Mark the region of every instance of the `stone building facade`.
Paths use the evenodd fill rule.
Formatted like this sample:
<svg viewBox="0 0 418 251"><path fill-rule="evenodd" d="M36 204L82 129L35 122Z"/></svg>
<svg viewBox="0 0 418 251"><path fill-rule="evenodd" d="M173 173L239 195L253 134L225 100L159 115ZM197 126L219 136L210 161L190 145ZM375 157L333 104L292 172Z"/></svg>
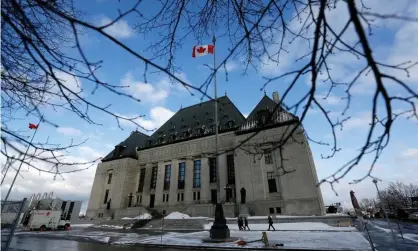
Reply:
<svg viewBox="0 0 418 251"><path fill-rule="evenodd" d="M107 155L97 167L87 211L87 217L116 217L137 216L150 208L165 210L169 213L175 211L186 213L192 216L214 216L214 204L217 200L217 178L220 182L220 198L226 216L233 217L239 213L241 200L240 192L243 187L246 191L246 205L251 215L283 214L288 215L324 215L324 206L320 188L316 186L318 180L310 148L302 127L297 117L288 112L278 105L278 94L274 92L273 99L265 95L246 119L226 95L218 99L219 139L219 178L216 174L214 123L213 119L214 101L210 101L182 109L150 136L135 131L124 141L117 145L113 151Z"/></svg>

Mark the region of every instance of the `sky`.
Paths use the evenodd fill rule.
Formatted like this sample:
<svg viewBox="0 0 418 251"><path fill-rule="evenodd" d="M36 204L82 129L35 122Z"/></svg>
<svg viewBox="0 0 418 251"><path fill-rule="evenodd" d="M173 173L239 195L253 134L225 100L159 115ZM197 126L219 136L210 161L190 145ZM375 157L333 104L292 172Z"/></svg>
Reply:
<svg viewBox="0 0 418 251"><path fill-rule="evenodd" d="M83 98L102 106L110 104L113 112L126 117L145 116L135 121L143 127L151 130L159 127L181 108L201 102L201 96L198 92L193 96L179 84L171 84L166 76L149 71L146 83L143 76L145 67L143 63L102 36L94 32L87 31L80 39L87 57L92 61L103 60L103 64L96 74L103 80L114 85L129 86L122 91L142 101L130 100L101 89L92 94L92 83L63 74L59 75L72 90L82 91ZM83 162L103 157L137 128L133 124L122 121L119 128L116 119L97 110L91 109L90 116L101 125L89 124L70 111L45 109L45 115L60 126L55 128L47 124L40 125L35 141L44 141L48 139L52 142L65 145L73 141L85 143L66 152L67 161ZM271 96L275 90L281 96L289 83L288 78L271 83L261 90L266 78L279 75L300 65L296 59L303 55L303 48L310 48L302 41L286 43L286 50L292 53L281 53L279 66L264 57L257 70L251 69L244 73L244 63L238 58L228 60L226 65L227 73L222 69L217 76L218 84L218 95L227 95L246 117L265 94ZM344 125L343 130L338 129L336 134L339 150L333 158L323 158L331 153L330 147L310 143L319 180L331 175L340 167L354 157L364 143L371 116L371 100L375 87L371 74L362 76L352 90L352 102L347 115L351 117ZM418 144L417 121L401 116L393 126L389 144L376 164L373 175L381 179L379 186L384 189L390 182L418 183ZM84 171L56 177L35 171L24 165L11 193L11 199L18 199L36 193L53 192L59 197L70 200L83 200L82 210L86 210L97 163ZM390 19L379 19L374 22L373 35L369 37L375 56L386 63L395 64L418 58L418 22L408 22ZM349 191L354 190L359 199L373 197L377 194L371 179L366 179L358 184L349 184L355 179L363 177L369 169L372 158L368 156L334 186L335 193L327 183L320 185L325 204L340 202L348 206L350 202ZM175 56L181 69L176 73L177 77L193 86L200 86L211 71L204 64L212 64L212 57L191 58L192 48L198 42L188 37ZM155 40L155 34L139 35L134 28L136 18L129 16L106 28L107 32L138 52L150 57L151 53L144 49ZM82 9L91 23L106 24L118 15L117 9L128 9L133 2L108 0L75 1L77 7ZM363 1L373 13L402 13L418 18L418 1L367 0ZM364 64L349 54L340 53L331 57L330 64L332 75L336 81L346 81L354 76ZM323 114L315 107L309 111L303 125L312 140L332 142L332 134ZM344 89L336 89L326 100L319 99L321 104L329 111L330 118L337 121L347 102L343 99ZM328 16L328 21L336 29L341 29L348 15L346 7L342 1ZM310 88L309 76L304 76L297 83L297 88L283 101L290 105ZM418 91L418 67L411 68L409 77L403 72L395 72L396 76L404 80L413 90ZM12 126L29 136L32 132L27 129L27 123L38 123L30 116L14 122ZM222 59L227 55L229 47L226 39L218 38L216 48L217 58ZM7 175L1 190L3 197L15 173L12 169ZM317 97L324 97L328 89L327 84L317 86ZM387 86L390 93L402 93L400 89L388 81ZM356 35L350 28L344 38L350 42L355 41ZM400 104L395 110L405 109ZM213 96L211 85L208 94ZM44 168L43 163L34 163ZM324 76L320 74L319 79L324 80ZM165 63L160 58L157 63ZM211 43L209 39L202 44ZM152 7L145 5L144 9ZM278 48L270 47L272 51Z"/></svg>

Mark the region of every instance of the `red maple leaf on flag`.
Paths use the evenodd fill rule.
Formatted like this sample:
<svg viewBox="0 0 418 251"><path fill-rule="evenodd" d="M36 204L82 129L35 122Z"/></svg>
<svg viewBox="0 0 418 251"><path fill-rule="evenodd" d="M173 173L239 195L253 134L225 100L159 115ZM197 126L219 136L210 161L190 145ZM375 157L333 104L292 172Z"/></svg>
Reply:
<svg viewBox="0 0 418 251"><path fill-rule="evenodd" d="M29 129L37 129L38 127L39 126L31 123L29 123Z"/></svg>
<svg viewBox="0 0 418 251"><path fill-rule="evenodd" d="M206 49L207 48L201 47L200 46L197 50L198 53L204 53Z"/></svg>

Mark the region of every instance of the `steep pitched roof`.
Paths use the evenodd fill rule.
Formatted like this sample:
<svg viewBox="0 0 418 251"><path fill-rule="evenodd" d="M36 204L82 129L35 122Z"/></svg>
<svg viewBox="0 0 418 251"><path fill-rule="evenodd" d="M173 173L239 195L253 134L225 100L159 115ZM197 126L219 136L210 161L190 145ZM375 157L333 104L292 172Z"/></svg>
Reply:
<svg viewBox="0 0 418 251"><path fill-rule="evenodd" d="M277 104L269 97L265 94L257 105L251 112L242 125L238 128L237 133L245 133L256 130L265 129L272 127L284 125L291 123L297 122L298 118L294 115L286 110L281 106L276 109ZM266 120L269 118L271 120L262 122L260 117L264 116Z"/></svg>
<svg viewBox="0 0 418 251"><path fill-rule="evenodd" d="M146 144L146 142L149 138L149 136L137 131L133 131L130 136L122 142L115 146L115 149L110 152L107 156L102 159L102 162L129 157L130 158L137 158L136 153L136 147L142 146ZM116 150L120 152L118 154L114 154Z"/></svg>
<svg viewBox="0 0 418 251"><path fill-rule="evenodd" d="M143 148L153 147L176 142L189 140L195 138L202 137L214 134L215 132L214 100L208 101L181 109L156 131L151 136L147 144ZM218 111L219 131L220 133L237 129L240 125L244 122L245 118L237 108L227 96L218 98Z"/></svg>

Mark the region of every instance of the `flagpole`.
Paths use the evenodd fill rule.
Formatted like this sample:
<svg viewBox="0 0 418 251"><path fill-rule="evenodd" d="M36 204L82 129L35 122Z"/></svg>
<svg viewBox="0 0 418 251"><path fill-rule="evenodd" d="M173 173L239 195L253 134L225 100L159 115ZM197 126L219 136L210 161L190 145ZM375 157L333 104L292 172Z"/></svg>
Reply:
<svg viewBox="0 0 418 251"><path fill-rule="evenodd" d="M213 75L214 81L214 86L215 114L215 155L216 161L215 159L216 167L216 171L217 183L216 181L217 189L217 203L221 203L220 183L220 172L219 168L218 143L218 110L217 105L218 107L217 100L217 91L216 74L217 70L216 69L216 39L214 35L212 40L214 47L213 55L213 59L214 77Z"/></svg>
<svg viewBox="0 0 418 251"><path fill-rule="evenodd" d="M17 170L13 180L7 193L4 200L3 199L3 203L7 202L8 198L13 187L17 177L19 173L24 161L29 149L36 134L40 123L41 123L43 116L41 116L40 120L36 127L31 139L26 150L22 160L20 164L18 169Z"/></svg>

